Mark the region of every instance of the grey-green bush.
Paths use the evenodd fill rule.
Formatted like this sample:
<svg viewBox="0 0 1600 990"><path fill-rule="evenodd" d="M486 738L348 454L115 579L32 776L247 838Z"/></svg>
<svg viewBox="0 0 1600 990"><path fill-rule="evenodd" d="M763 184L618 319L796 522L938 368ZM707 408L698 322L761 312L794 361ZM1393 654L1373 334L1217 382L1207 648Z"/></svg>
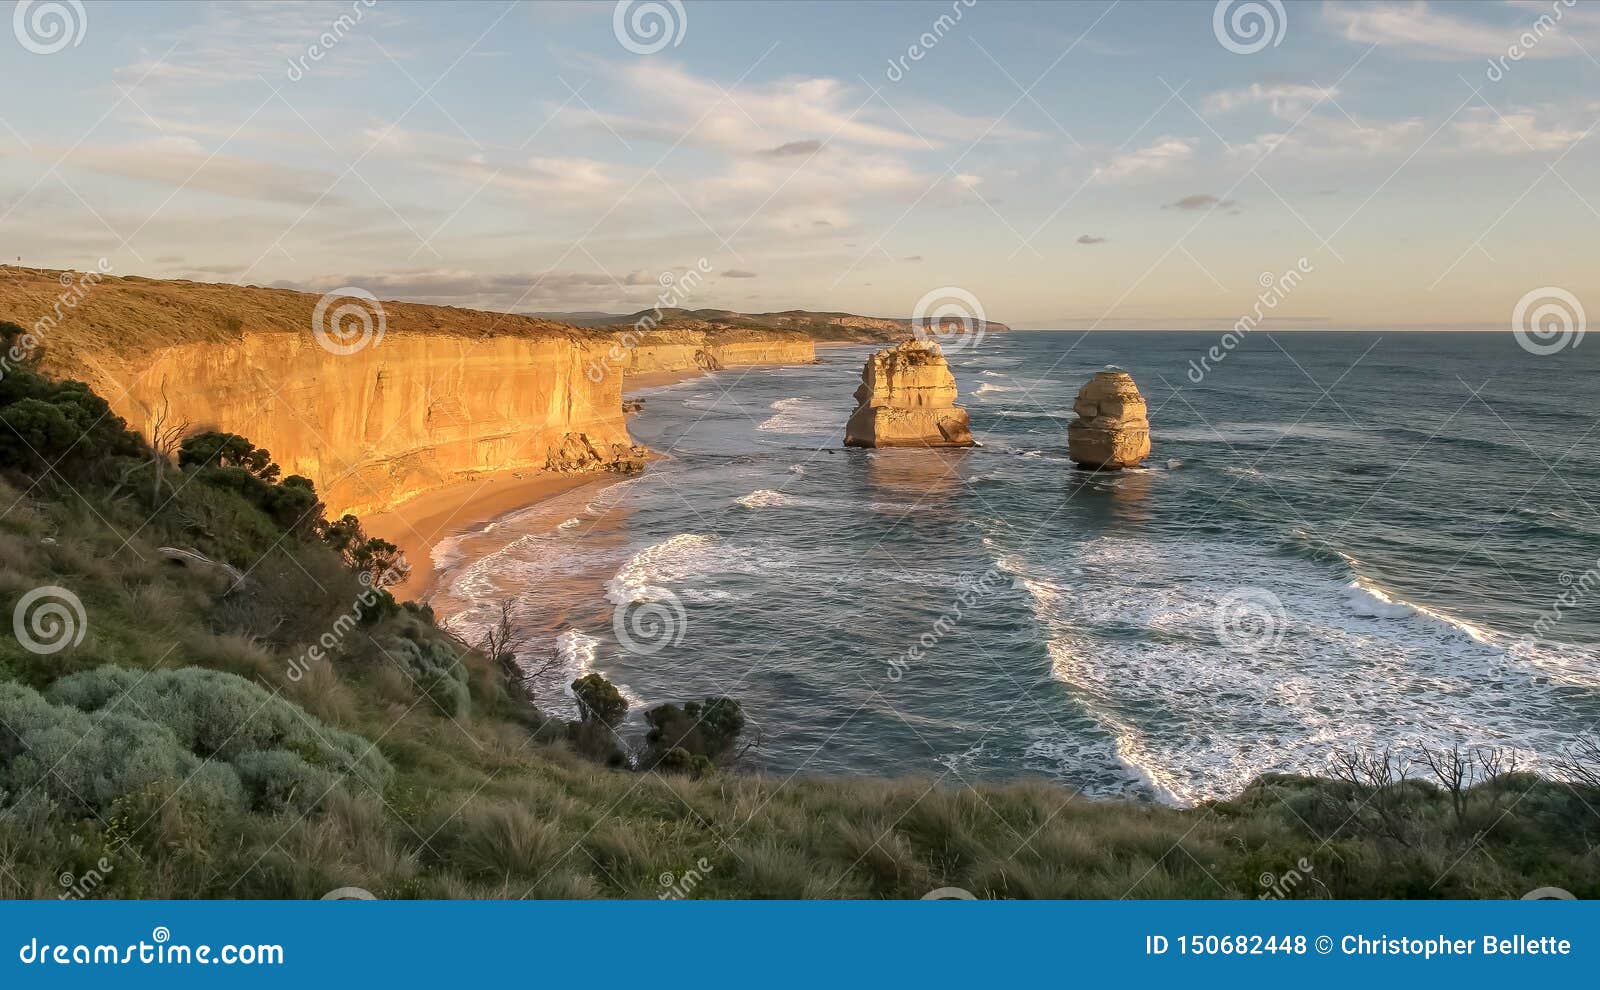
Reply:
<svg viewBox="0 0 1600 990"><path fill-rule="evenodd" d="M68 705L55 705L31 689L17 683L0 683L0 722L8 730L0 734L0 788L5 806L23 811L53 804L74 814L101 816L120 798L163 783L178 788L184 801L222 808L243 808L243 790L234 769L225 763L203 763L165 726L117 710L95 718Z"/></svg>
<svg viewBox="0 0 1600 990"><path fill-rule="evenodd" d="M310 765L349 776L380 792L392 775L392 768L376 747L360 736L327 726L292 703L236 675L211 669L193 667L144 673L108 665L62 678L48 689L48 698L88 713L115 706L115 712L132 711L167 728L181 746L195 755L231 763L247 752L288 750Z"/></svg>
<svg viewBox="0 0 1600 990"><path fill-rule="evenodd" d="M440 712L450 717L461 717L470 713L471 702L467 671L447 644L435 639L418 640L407 637L395 637L384 646L388 655L401 665L415 681L420 691L426 694Z"/></svg>
<svg viewBox="0 0 1600 990"><path fill-rule="evenodd" d="M311 765L293 753L283 750L244 752L234 761L234 765L255 810L276 813L281 811L310 812L336 785L336 779L331 773Z"/></svg>

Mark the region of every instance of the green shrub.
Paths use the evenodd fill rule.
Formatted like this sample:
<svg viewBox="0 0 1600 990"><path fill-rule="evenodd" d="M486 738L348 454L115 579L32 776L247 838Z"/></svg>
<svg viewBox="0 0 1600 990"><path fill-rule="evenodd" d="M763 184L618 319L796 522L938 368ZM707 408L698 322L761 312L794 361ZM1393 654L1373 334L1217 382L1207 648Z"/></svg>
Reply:
<svg viewBox="0 0 1600 990"><path fill-rule="evenodd" d="M366 575L368 583L379 588L385 588L404 580L410 573L410 566L395 544L379 538L367 536L358 517L347 514L336 521L328 523L323 534L324 541L339 554L349 568L358 574Z"/></svg>
<svg viewBox="0 0 1600 990"><path fill-rule="evenodd" d="M411 638L402 636L391 639L384 649L413 679L421 693L425 694L439 712L449 717L461 717L470 713L471 701L467 671L448 644L442 640L431 638Z"/></svg>
<svg viewBox="0 0 1600 990"><path fill-rule="evenodd" d="M0 805L25 808L51 803L75 816L101 816L119 799L161 784L179 785L184 800L211 807L238 809L244 806L243 791L235 771L225 763L203 763L166 726L119 711L106 712L96 718L68 705L55 705L31 689L15 683L0 683L0 763Z"/></svg>
<svg viewBox="0 0 1600 990"><path fill-rule="evenodd" d="M311 765L294 753L283 750L245 752L233 763L255 810L274 813L286 810L305 813L313 809L336 786L336 779L331 773Z"/></svg>
<svg viewBox="0 0 1600 990"><path fill-rule="evenodd" d="M737 700L730 697L706 697L703 702L689 702L682 706L663 704L647 712L646 719L650 726L643 763L665 772L686 772L701 775L717 762L729 756L745 724L742 708Z"/></svg>
<svg viewBox="0 0 1600 990"><path fill-rule="evenodd" d="M186 437L180 445L179 466L186 468L238 468L248 476L270 483L276 481L280 472L279 466L272 462L270 452L256 446L242 436L232 433L209 431Z"/></svg>
<svg viewBox="0 0 1600 990"><path fill-rule="evenodd" d="M194 667L141 673L110 666L67 676L50 687L49 698L86 712L128 708L167 728L182 747L197 755L231 762L249 751L289 750L315 766L337 773L345 773L380 792L393 772L386 759L364 738L323 724L293 704L240 677L221 671Z"/></svg>
<svg viewBox="0 0 1600 990"><path fill-rule="evenodd" d="M629 706L616 687L599 673L591 673L574 681L571 686L578 707L581 721L598 721L608 725L615 725L625 717Z"/></svg>

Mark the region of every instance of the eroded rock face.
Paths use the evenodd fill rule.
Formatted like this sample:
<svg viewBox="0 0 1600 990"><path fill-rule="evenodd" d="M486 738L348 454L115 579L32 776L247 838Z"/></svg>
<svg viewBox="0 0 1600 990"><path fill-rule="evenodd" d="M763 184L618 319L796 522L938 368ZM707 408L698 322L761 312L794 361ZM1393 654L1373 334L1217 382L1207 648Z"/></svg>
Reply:
<svg viewBox="0 0 1600 990"><path fill-rule="evenodd" d="M1146 403L1130 375L1121 371L1100 371L1081 389L1074 403L1074 411L1078 417L1068 428L1069 457L1075 462L1086 467L1114 470L1137 465L1149 455L1151 448Z"/></svg>
<svg viewBox="0 0 1600 990"><path fill-rule="evenodd" d="M973 446L967 411L955 405L958 388L938 344L911 339L900 345L877 352L867 360L855 397L858 406L846 425L845 445L860 447L909 446Z"/></svg>

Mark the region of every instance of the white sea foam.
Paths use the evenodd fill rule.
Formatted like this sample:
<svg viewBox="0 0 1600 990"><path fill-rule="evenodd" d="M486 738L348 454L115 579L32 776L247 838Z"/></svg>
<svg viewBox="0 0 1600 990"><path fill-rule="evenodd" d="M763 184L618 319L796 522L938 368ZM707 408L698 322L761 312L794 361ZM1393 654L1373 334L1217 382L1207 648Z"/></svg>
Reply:
<svg viewBox="0 0 1600 990"><path fill-rule="evenodd" d="M802 397L794 397L777 400L770 405L773 413L759 424L757 429L761 431L803 435L828 434L841 430L849 411L812 398Z"/></svg>
<svg viewBox="0 0 1600 990"><path fill-rule="evenodd" d="M1033 561L1015 553L1002 562L1021 578L1046 639L1054 673L1114 739L1116 753L1163 797L1178 804L1232 794L1259 773L1276 770L1320 771L1336 749L1373 750L1387 744L1495 744L1529 754L1554 753L1571 730L1550 680L1578 665L1575 654L1507 641L1500 634L1395 596L1370 581L1339 579L1336 565L1283 556L1265 548L1201 546L1187 541L1099 538L1078 548L1085 580L1067 584L1058 560ZM1219 601L1245 586L1268 592L1282 607L1267 610L1281 637L1247 653L1218 638Z"/></svg>

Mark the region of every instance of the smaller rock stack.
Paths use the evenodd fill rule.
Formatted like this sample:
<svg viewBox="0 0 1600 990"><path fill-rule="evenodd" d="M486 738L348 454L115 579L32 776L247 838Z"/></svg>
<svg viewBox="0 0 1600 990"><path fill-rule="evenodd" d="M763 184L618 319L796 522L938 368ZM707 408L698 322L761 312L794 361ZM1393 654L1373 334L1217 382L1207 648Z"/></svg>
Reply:
<svg viewBox="0 0 1600 990"><path fill-rule="evenodd" d="M877 352L866 360L861 384L853 396L859 405L846 425L845 445L857 447L909 446L957 447L974 445L967 412L955 404L958 388L938 344L910 339L900 345Z"/></svg>
<svg viewBox="0 0 1600 990"><path fill-rule="evenodd" d="M1074 411L1078 417L1068 428L1068 456L1081 466L1099 469L1114 470L1137 465L1150 454L1151 448L1146 403L1130 375L1121 371L1100 371L1081 389L1074 403Z"/></svg>

